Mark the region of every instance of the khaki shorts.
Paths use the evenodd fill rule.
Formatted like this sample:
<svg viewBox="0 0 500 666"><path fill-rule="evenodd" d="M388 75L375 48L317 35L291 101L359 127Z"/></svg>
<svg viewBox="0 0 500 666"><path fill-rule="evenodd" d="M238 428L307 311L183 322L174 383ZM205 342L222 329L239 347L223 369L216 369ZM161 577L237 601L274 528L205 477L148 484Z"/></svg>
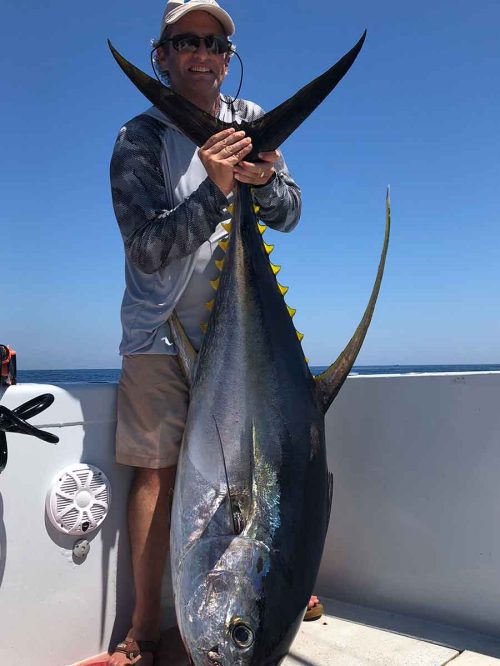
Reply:
<svg viewBox="0 0 500 666"><path fill-rule="evenodd" d="M189 398L189 389L179 364L177 356L164 354L142 354L123 357L122 373L118 388L116 446L116 462L132 466L155 469L176 466L186 420Z"/></svg>

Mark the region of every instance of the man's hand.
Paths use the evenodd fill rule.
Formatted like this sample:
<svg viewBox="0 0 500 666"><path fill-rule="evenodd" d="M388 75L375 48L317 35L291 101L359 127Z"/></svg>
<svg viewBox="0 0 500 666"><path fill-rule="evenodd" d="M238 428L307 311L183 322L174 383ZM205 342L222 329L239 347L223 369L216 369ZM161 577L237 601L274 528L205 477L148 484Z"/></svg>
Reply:
<svg viewBox="0 0 500 666"><path fill-rule="evenodd" d="M234 189L234 168L244 157L252 151L251 137L245 137L245 131L240 131L236 132L233 127L215 134L199 149L198 155L207 172L208 176L226 196Z"/></svg>
<svg viewBox="0 0 500 666"><path fill-rule="evenodd" d="M257 186L261 186L266 184L271 181L275 174L274 164L280 159L280 153L276 150L269 152L264 152L259 154L260 161L255 163L240 161L234 169L234 178L240 182Z"/></svg>

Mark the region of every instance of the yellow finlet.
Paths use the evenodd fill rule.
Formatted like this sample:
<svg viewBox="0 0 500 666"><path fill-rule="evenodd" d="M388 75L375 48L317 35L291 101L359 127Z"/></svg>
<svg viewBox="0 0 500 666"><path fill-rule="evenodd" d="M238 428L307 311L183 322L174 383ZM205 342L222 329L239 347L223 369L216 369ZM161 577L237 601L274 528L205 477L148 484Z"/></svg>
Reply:
<svg viewBox="0 0 500 666"><path fill-rule="evenodd" d="M218 270L221 271L223 267L224 263L224 259L220 259L222 260L215 260L215 262L214 262Z"/></svg>
<svg viewBox="0 0 500 666"><path fill-rule="evenodd" d="M299 331L296 330L296 334L299 341L300 343L303 340L304 336L304 334L299 332Z"/></svg>
<svg viewBox="0 0 500 666"><path fill-rule="evenodd" d="M213 289L216 290L218 289L220 281L220 277L214 280L211 280L210 283Z"/></svg>
<svg viewBox="0 0 500 666"><path fill-rule="evenodd" d="M208 302L205 303L205 308L211 312L214 306L215 299L213 299Z"/></svg>
<svg viewBox="0 0 500 666"><path fill-rule="evenodd" d="M264 247L267 254L270 255L273 250L275 246L273 245L268 244L264 242Z"/></svg>
<svg viewBox="0 0 500 666"><path fill-rule="evenodd" d="M266 231L267 227L266 225L259 222L258 223L258 229L261 234L262 234Z"/></svg>
<svg viewBox="0 0 500 666"><path fill-rule="evenodd" d="M292 308L288 305L287 304L287 309L290 316L292 319L296 312L296 309Z"/></svg>
<svg viewBox="0 0 500 666"><path fill-rule="evenodd" d="M281 285L282 284L278 283L278 287L280 291L283 296L288 292L289 288L289 287Z"/></svg>
<svg viewBox="0 0 500 666"><path fill-rule="evenodd" d="M226 208L226 209L231 216L234 212L234 204L229 204Z"/></svg>
<svg viewBox="0 0 500 666"><path fill-rule="evenodd" d="M224 252L226 252L228 248L229 244L229 240L220 240L218 244Z"/></svg>
<svg viewBox="0 0 500 666"><path fill-rule="evenodd" d="M199 325L201 326L200 327L204 334L205 333L206 333L208 326L208 324L207 323L203 323Z"/></svg>
<svg viewBox="0 0 500 666"><path fill-rule="evenodd" d="M276 275L277 275L281 269L281 266L277 265L274 265L274 264L270 262L270 265L272 270L275 276Z"/></svg>
<svg viewBox="0 0 500 666"><path fill-rule="evenodd" d="M258 214L260 210L260 206L256 204L254 204L254 213L257 214Z"/></svg>
<svg viewBox="0 0 500 666"><path fill-rule="evenodd" d="M225 231L229 233L231 231L232 225L230 221L226 222L224 222L222 223L222 227L223 227Z"/></svg>

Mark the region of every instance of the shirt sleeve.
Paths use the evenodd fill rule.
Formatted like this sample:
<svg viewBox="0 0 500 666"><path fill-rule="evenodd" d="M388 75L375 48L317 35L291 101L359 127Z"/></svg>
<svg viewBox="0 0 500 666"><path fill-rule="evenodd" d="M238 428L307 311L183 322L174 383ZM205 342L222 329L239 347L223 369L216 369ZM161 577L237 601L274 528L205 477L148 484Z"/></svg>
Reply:
<svg viewBox="0 0 500 666"><path fill-rule="evenodd" d="M225 209L229 201L211 180L206 178L195 191L180 204L172 208L167 195L160 163L161 143L161 126L155 119L140 115L128 123L121 129L116 141L111 161L110 171L113 206L128 257L143 272L151 274L163 268L171 261L192 254L211 236L219 222L227 216Z"/></svg>
<svg viewBox="0 0 500 666"><path fill-rule="evenodd" d="M252 188L253 199L260 208L258 216L264 223L273 228L282 231L291 231L297 224L300 218L301 210L301 191L290 175L280 154L280 161L275 165L276 175L269 183L263 186Z"/></svg>

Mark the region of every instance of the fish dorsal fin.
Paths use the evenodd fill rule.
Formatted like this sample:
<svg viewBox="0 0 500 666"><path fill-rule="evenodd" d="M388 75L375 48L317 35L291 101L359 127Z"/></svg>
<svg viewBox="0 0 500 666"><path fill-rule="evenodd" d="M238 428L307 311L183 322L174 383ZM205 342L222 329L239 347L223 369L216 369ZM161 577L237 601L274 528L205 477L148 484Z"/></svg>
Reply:
<svg viewBox="0 0 500 666"><path fill-rule="evenodd" d="M390 200L388 188L386 198L386 224L384 242L376 278L370 298L362 319L350 341L334 363L323 373L315 377L318 396L322 407L325 413L342 386L354 363L366 335L374 310L381 284L384 269L390 234Z"/></svg>
<svg viewBox="0 0 500 666"><path fill-rule="evenodd" d="M328 70L301 89L294 95L274 109L251 122L234 123L228 124L211 116L168 87L143 72L128 61L114 48L108 39L108 45L115 59L123 71L139 90L158 108L169 117L178 128L197 145L201 146L215 133L231 127L244 130L252 139L253 150L245 159L257 162L259 153L276 150L314 110L337 85L352 65L363 45L366 35L366 29L356 45Z"/></svg>
<svg viewBox="0 0 500 666"><path fill-rule="evenodd" d="M182 369L188 382L189 386L191 386L193 380L197 355L174 309L169 318L169 322L173 340L177 348L179 360Z"/></svg>

